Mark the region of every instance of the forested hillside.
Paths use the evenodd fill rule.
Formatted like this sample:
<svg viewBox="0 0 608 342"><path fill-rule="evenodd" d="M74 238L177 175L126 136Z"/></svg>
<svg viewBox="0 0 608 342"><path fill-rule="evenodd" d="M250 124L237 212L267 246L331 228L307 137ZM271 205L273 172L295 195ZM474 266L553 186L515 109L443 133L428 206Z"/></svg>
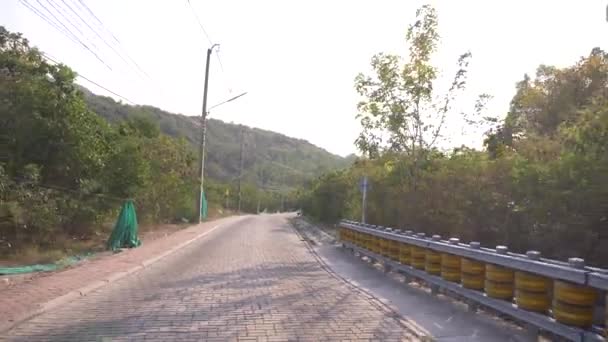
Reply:
<svg viewBox="0 0 608 342"><path fill-rule="evenodd" d="M0 25L0 258L34 250L74 253L79 242L106 238L123 202L128 199L134 200L139 222L151 226L163 223L199 219L195 200L199 195L198 152L192 144L197 143L199 130L196 118L170 114L153 107L141 106L136 107L119 104L110 99L93 95L75 83L76 73L67 66L50 61L20 34L10 32ZM325 171L346 166L348 161L305 142L267 131L245 128L245 179L242 185L242 211L255 213L258 209L272 211L291 208L293 201L289 194L293 187ZM238 164L240 152L239 126L211 119L209 133L206 193L210 211L217 213L236 209Z"/></svg>
<svg viewBox="0 0 608 342"><path fill-rule="evenodd" d="M508 112L487 131L483 151L462 147L447 151L440 150L433 145L441 126L432 124L432 118L450 111L438 112L430 104L437 95L433 83L436 79L436 67L429 63L432 52L439 46L434 11L426 6L419 14L421 25L411 26L408 35L412 52L401 66L394 57L380 54L371 61L377 75L357 77L357 84L362 100L359 106L363 131L358 141L359 149L368 156L347 170L328 173L303 190L300 197L306 213L321 220L333 222L342 218L361 220L361 195L356 184L363 175L370 176L372 187L368 195L368 221L372 223L459 238L463 241L480 241L487 246L506 245L514 251L539 250L546 256L561 258L581 257L591 264L608 266L608 92L608 53L597 48L568 68L539 65L535 76L525 75L518 84ZM466 63L456 76L456 86L465 85ZM392 90L393 98L381 96ZM409 86L396 90L402 83ZM453 99L455 93L445 96ZM380 93L376 87L384 87Z"/></svg>
<svg viewBox="0 0 608 342"><path fill-rule="evenodd" d="M227 123L214 119L209 119L208 124L206 174L213 179L225 182L233 181L238 178L241 137L241 129L243 129L244 143L243 178L248 181L260 186L276 188L301 186L305 180L310 179L328 171L347 167L353 162L353 158L344 158L330 153L303 140L293 138L274 132ZM193 145L198 146L200 139L200 117L191 117L167 112L151 106L134 106L118 103L110 98L96 95L83 88L85 100L92 111L114 123L134 117L142 117L149 118L159 126L162 133L175 137L183 137Z"/></svg>

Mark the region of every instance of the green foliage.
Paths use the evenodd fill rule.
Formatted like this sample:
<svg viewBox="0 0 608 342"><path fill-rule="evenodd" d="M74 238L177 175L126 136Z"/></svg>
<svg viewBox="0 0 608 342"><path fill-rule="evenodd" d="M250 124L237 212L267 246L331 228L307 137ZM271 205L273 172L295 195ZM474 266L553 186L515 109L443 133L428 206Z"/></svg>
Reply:
<svg viewBox="0 0 608 342"><path fill-rule="evenodd" d="M368 219L370 223L391 226L459 238L464 241L479 241L486 246L507 245L514 251L539 250L546 256L563 259L575 256L582 257L592 264L607 266L608 254L608 103L605 91L608 87L608 54L598 49L572 67L562 68L540 66L534 80L527 76L519 83L508 114L487 133L485 152L461 147L447 153L439 153L426 141L433 142L434 131L426 128L426 121L418 119L416 106L426 101L432 89L429 85L434 75L433 67L427 65L424 57L436 47L434 42L436 19L432 10L425 6L418 14L419 19L408 32L411 65L397 70L399 58L378 54L371 63L378 75L375 79L358 76L357 89L367 99L359 105L364 132L357 142L360 149L372 158L357 160L348 170L319 177L299 191L299 200L306 214L325 221L334 222L341 218L361 220L361 194L358 190L358 181L364 175L368 175L372 187L368 194ZM386 145L381 144L380 136L389 138ZM431 132L429 141L423 132ZM415 77L407 77L414 70Z"/></svg>
<svg viewBox="0 0 608 342"><path fill-rule="evenodd" d="M358 105L359 114L357 116L362 126L362 131L355 144L365 154L373 158L383 151L398 152L405 152L417 159L425 159L425 151L432 150L440 138L453 101L458 92L465 88L467 69L471 55L468 51L458 58L458 69L453 78L450 88L444 95L438 96L435 84L438 78L438 69L430 63L439 43L438 22L436 11L432 6L426 5L417 10L415 23L409 26L406 36L409 52L407 62L401 56L379 53L372 58L371 65L374 72L373 76L358 75L355 80L355 87L362 99Z"/></svg>
<svg viewBox="0 0 608 342"><path fill-rule="evenodd" d="M161 134L157 123L143 116L134 116L114 126L88 109L80 90L74 83L75 73L66 66L49 64L37 49L30 47L27 40L0 27L0 136L2 140L2 157L0 165L0 255L14 253L31 245L46 248L57 248L68 239L88 239L100 234L104 224L113 220L124 198L135 198L141 220L145 222L161 222L193 217L194 187L196 177L193 165L195 158L187 142Z"/></svg>
<svg viewBox="0 0 608 342"><path fill-rule="evenodd" d="M206 176L222 182L233 182L239 175L239 165L241 130L244 129L245 148L243 177L249 182L262 187L284 187L292 188L303 185L306 180L313 178L324 172L347 167L353 161L332 154L303 140L292 138L273 132L227 123L214 119L209 119L207 133ZM86 102L95 113L111 122L117 123L127 119L138 118L146 118L167 135L174 137L182 137L194 147L198 148L200 141L200 118L174 114L149 106L132 106L118 103L110 98L96 95L82 88Z"/></svg>
<svg viewBox="0 0 608 342"><path fill-rule="evenodd" d="M41 52L30 46L27 40L0 27L0 185L0 256L17 253L28 248L55 249L69 247L74 240L88 240L101 236L105 239L122 203L127 199L134 199L139 222L144 223L162 223L198 219L195 199L199 188L198 159L193 147L200 139L197 119L171 114L150 106L127 106L93 94L74 83L76 75L68 66L49 64ZM315 174L346 165L347 161L305 142L262 130L246 128L244 138L246 149L244 161L245 169L241 189L241 209L246 212L269 211L293 209L296 200L289 190ZM216 211L220 208L237 210L237 182L241 127L211 119L209 128L206 192L211 208Z"/></svg>

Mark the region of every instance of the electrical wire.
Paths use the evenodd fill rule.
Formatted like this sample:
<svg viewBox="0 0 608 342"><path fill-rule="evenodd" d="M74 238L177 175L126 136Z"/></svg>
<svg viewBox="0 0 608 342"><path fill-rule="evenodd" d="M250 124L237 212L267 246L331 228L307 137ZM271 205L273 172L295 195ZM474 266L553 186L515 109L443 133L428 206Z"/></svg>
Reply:
<svg viewBox="0 0 608 342"><path fill-rule="evenodd" d="M91 53L102 63L110 70L112 70L112 69L103 59L99 57L99 55L90 48L80 39L65 25L56 17L54 13L47 8L40 0L36 0L40 6L52 16L61 26L79 42L79 44L89 51ZM51 2L47 0L47 4L48 3L54 8L55 8Z"/></svg>
<svg viewBox="0 0 608 342"><path fill-rule="evenodd" d="M213 44L211 39L209 35L202 24L199 17L193 7L190 2L190 0L187 0L187 2L189 6L199 25L199 26L209 42L209 44Z"/></svg>
<svg viewBox="0 0 608 342"><path fill-rule="evenodd" d="M73 22L73 17L68 18L68 16L67 11L58 4L53 0L47 0L47 2L63 19L77 31L79 32L83 39L84 40L86 39L88 43L89 44L95 49L98 54L100 54L99 48L97 46L91 39L88 39L85 34L80 28L80 27Z"/></svg>
<svg viewBox="0 0 608 342"><path fill-rule="evenodd" d="M89 23L85 20L82 17L77 11L64 0L60 0L63 5L69 9L73 14L93 32L98 38L118 56L119 56L124 63L129 66L132 67L131 65L119 51L105 39L100 35L98 31L89 25ZM141 69L140 71L136 71L136 73L142 72ZM143 72L146 76L145 72Z"/></svg>
<svg viewBox="0 0 608 342"><path fill-rule="evenodd" d="M53 1L55 0L47 0L47 3L53 7L58 14L63 17L63 19L73 27L82 35L84 35L84 34L80 29L80 28L73 23L64 13L65 12L61 11L58 7L58 4Z"/></svg>
<svg viewBox="0 0 608 342"><path fill-rule="evenodd" d="M117 37L112 34L105 26L103 23L94 13L86 4L83 0L78 0L79 5L80 3L81 8L84 8L98 23L103 28L111 34L114 40L118 43L120 43L120 42Z"/></svg>
<svg viewBox="0 0 608 342"><path fill-rule="evenodd" d="M58 31L68 38L77 45L78 43L75 39L65 32L54 22L43 13L36 8L32 6L28 3L23 0L19 0L20 3L29 10L42 19Z"/></svg>
<svg viewBox="0 0 608 342"><path fill-rule="evenodd" d="M150 78L150 77L143 68L141 68L139 64L130 56L121 42L106 26L95 14L86 4L83 0L78 0L78 6L83 9L87 11L95 20L101 28L109 34L123 51L132 64L135 65L138 70L147 77ZM76 0L72 2L76 4Z"/></svg>
<svg viewBox="0 0 608 342"><path fill-rule="evenodd" d="M225 72L223 64L220 56L219 49L218 49L214 52L216 52L216 55L220 69L226 81L228 88L228 93L232 93L232 83L227 75L227 73Z"/></svg>
<svg viewBox="0 0 608 342"><path fill-rule="evenodd" d="M112 70L112 68L92 50L84 43L69 29L56 17L54 13L47 8L40 0L35 0L50 16L42 15L43 11L37 8L26 0L20 0L21 4L40 17L50 25L56 29L61 33L77 44L82 46L92 54L103 64L110 70ZM51 17L55 20L54 21L49 18Z"/></svg>
<svg viewBox="0 0 608 342"><path fill-rule="evenodd" d="M210 44L213 44L211 39L208 33L204 27L200 19L190 1L191 0L187 0L188 5L191 11L196 19L199 26L201 30L206 37ZM214 51L217 58L220 69L225 78L227 78L222 61L220 56L219 49L218 49ZM233 91L229 85L228 89L230 94Z"/></svg>
<svg viewBox="0 0 608 342"><path fill-rule="evenodd" d="M137 105L135 103L124 96L121 95L116 92L113 91L88 78L77 71L75 69L77 76L106 91L122 99L123 99L133 105ZM56 64L66 64L57 61L57 60L53 58L46 53L43 53L43 57L49 61L50 61Z"/></svg>

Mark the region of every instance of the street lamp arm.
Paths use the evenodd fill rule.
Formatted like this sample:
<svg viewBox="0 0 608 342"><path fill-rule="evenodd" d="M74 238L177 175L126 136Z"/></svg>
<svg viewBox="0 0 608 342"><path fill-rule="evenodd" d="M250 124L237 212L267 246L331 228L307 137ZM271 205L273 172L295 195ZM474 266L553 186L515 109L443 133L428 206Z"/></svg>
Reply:
<svg viewBox="0 0 608 342"><path fill-rule="evenodd" d="M235 100L247 94L247 92L244 92L240 94L229 99L219 103L210 107L207 111L209 111L212 109L224 104Z"/></svg>

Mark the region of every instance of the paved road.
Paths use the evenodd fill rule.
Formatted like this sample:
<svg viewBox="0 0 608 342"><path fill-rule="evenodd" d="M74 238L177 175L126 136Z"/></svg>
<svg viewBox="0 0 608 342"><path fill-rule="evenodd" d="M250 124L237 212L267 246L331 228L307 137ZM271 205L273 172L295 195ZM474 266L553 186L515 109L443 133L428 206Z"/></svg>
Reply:
<svg viewBox="0 0 608 342"><path fill-rule="evenodd" d="M250 216L236 223L225 225L193 243L136 274L126 277L84 297L21 324L0 339L15 341L131 341L150 340L211 341L244 340L252 341L321 340L416 340L401 320L374 300L328 272L289 226L284 215Z"/></svg>
<svg viewBox="0 0 608 342"><path fill-rule="evenodd" d="M389 303L399 314L412 320L437 342L463 342L467 341L492 342L534 342L538 340L534 333L505 322L489 314L482 312L475 313L468 311L465 305L442 295L434 296L429 291L414 285L405 285L396 274L387 274L336 245L329 243L330 238L319 235L317 230L305 224L300 226L304 233L319 242L313 247L318 254L333 271L385 302Z"/></svg>

